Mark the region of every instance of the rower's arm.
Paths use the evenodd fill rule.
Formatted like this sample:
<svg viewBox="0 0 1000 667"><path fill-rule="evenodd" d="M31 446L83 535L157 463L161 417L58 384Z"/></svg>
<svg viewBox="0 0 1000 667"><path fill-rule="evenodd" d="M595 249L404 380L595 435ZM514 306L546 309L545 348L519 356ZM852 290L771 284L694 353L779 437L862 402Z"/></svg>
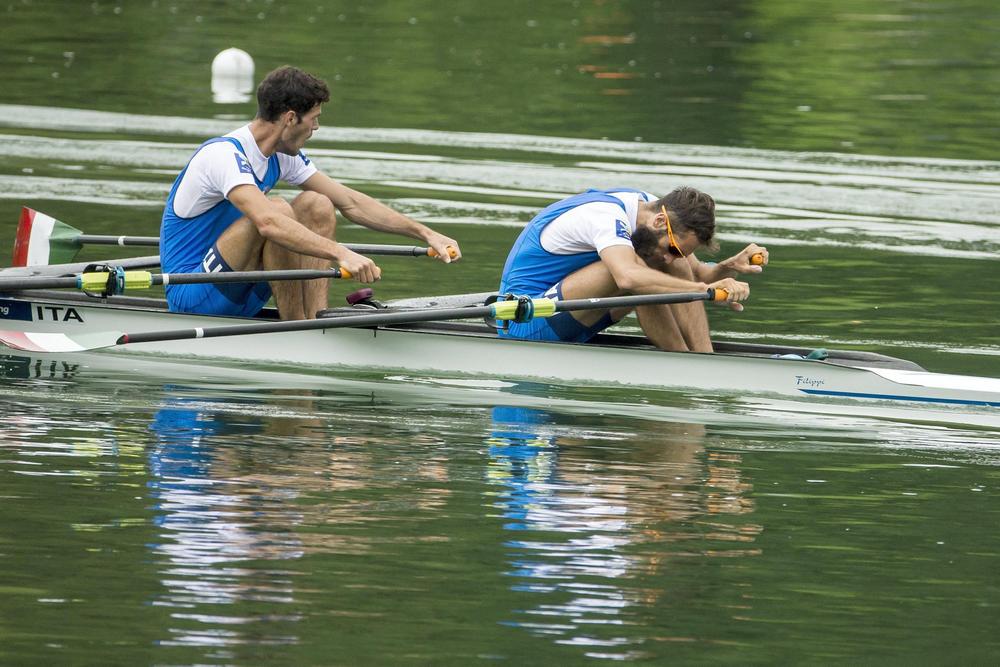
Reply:
<svg viewBox="0 0 1000 667"><path fill-rule="evenodd" d="M618 288L629 294L645 294L669 292L703 292L709 288L719 288L725 291L732 308L742 311L742 305L736 303L749 297L749 285L729 278L714 280L709 283L688 281L648 267L635 253L630 247L622 245L608 246L598 254L608 268Z"/></svg>
<svg viewBox="0 0 1000 667"><path fill-rule="evenodd" d="M331 260L337 260L339 256L339 244L312 231L291 217L284 214L254 185L239 185L230 191L227 197L254 225L262 237L292 251Z"/></svg>
<svg viewBox="0 0 1000 667"><path fill-rule="evenodd" d="M760 273L768 262L769 256L766 248L754 243L752 243L735 255L717 263L703 263L693 254L688 256L694 276L707 283L734 277L742 273ZM754 256L760 256L759 264L753 260Z"/></svg>
<svg viewBox="0 0 1000 667"><path fill-rule="evenodd" d="M691 282L650 268L640 260L632 248L624 245L612 245L599 252L601 259L607 267L619 289L629 294L659 293L666 292L689 292L705 291L709 286L704 282Z"/></svg>
<svg viewBox="0 0 1000 667"><path fill-rule="evenodd" d="M316 172L300 186L305 190L314 191L327 197L346 218L360 225L379 231L397 234L424 241L437 252L437 257L446 263L461 258L461 253L457 241L445 236L381 203L369 196L345 186L320 172Z"/></svg>
<svg viewBox="0 0 1000 667"><path fill-rule="evenodd" d="M294 219L286 215L265 196L256 186L244 184L234 187L227 195L228 200L241 211L257 229L262 237L292 251L336 262L341 267L346 269L361 282L372 282L380 277L380 270L371 260L356 253L329 238L315 233Z"/></svg>

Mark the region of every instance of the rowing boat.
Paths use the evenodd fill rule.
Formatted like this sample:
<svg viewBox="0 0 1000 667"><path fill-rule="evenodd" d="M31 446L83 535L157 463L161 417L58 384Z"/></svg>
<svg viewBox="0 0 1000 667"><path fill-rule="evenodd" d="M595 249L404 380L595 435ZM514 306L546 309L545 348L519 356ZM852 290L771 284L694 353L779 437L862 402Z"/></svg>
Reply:
<svg viewBox="0 0 1000 667"><path fill-rule="evenodd" d="M810 350L766 345L718 342L715 354L662 352L640 335L606 333L585 344L504 339L482 321L455 321L332 328L252 334L197 340L168 340L117 345L107 352L316 367L380 369L584 385L620 385L689 390L711 394L753 394L792 397L807 402L860 401L932 410L969 411L1000 417L1000 379L928 372L911 362L869 352L832 350L824 359L809 359ZM25 290L0 296L0 342L19 350L72 353L86 349L75 342L106 331L155 332L173 328L208 329L277 320L277 313L266 309L257 319L170 313L161 299L126 296L99 298L53 290ZM393 303L384 312L401 313L473 306L482 302L484 294L409 299ZM368 304L325 311L321 316L334 319L374 312Z"/></svg>
<svg viewBox="0 0 1000 667"><path fill-rule="evenodd" d="M54 251L62 259L72 259L83 243L108 244L112 239L85 234L51 217L26 209L19 227L15 267L0 272L0 344L35 352L78 352L108 347L108 352L305 366L405 370L443 374L592 385L630 385L720 394L789 396L804 402L852 401L942 411L977 411L1000 421L1000 379L932 373L911 362L868 352L834 350L818 355L809 349L716 341L716 354L663 352L638 335L605 332L586 344L512 340L498 337L494 328L470 317L482 318L487 293L404 300L373 311L370 301L323 312L320 322L280 322L273 308L253 319L169 313L162 300L118 295L112 269L95 270L85 264L47 265ZM158 256L116 260L119 286L165 284L170 280L217 281L228 276L132 273L126 270L158 266ZM103 297L32 288L36 286L90 286L108 281ZM643 299L705 300L720 297L711 290L707 294L623 296L632 308ZM422 255L430 250L397 246L371 246L364 249L385 254ZM547 309L596 308L610 300L592 299L572 306L569 302L539 304ZM118 237L117 245L155 245L156 238ZM277 272L268 280L302 278ZM248 273L228 279L262 279ZM544 316L531 305L531 316Z"/></svg>

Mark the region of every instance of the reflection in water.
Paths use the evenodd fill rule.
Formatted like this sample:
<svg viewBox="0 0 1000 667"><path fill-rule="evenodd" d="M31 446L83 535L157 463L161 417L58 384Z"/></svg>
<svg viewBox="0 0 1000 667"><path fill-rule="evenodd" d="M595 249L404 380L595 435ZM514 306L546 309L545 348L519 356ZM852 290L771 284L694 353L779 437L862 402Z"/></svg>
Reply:
<svg viewBox="0 0 1000 667"><path fill-rule="evenodd" d="M740 476L740 456L705 453L703 426L659 421L651 433L631 434L581 430L578 426L562 428L553 413L531 408L498 407L493 410L493 428L489 441L488 481L496 488L494 504L505 520L503 527L510 532L507 574L515 579L511 589L529 596L510 624L553 639L557 643L589 647L588 656L621 659L639 658L646 654L638 647L647 640L635 632L636 619L679 584L672 579L672 562L687 558L741 557L760 553L750 545L762 528L754 524L728 522L727 516L741 517L753 512L749 483ZM595 461L587 450L589 440L623 440L613 451L630 463Z"/></svg>
<svg viewBox="0 0 1000 667"><path fill-rule="evenodd" d="M226 421L191 399L173 398L158 410L149 428L156 434L156 446L149 452L150 496L158 513L154 523L160 528L160 540L149 546L164 564L159 573L165 590L153 603L179 610L171 616L192 622L193 626L170 626L171 637L161 643L168 645L222 646L247 643L266 644L295 644L298 637L282 632L283 625L274 626L275 621L298 621L298 616L248 615L228 611L245 602L288 603L294 600L293 572L275 567L250 566L253 562L295 559L302 557L301 544L290 529L302 521L286 504L290 491L239 477L241 464L224 447L211 445L222 435L243 440L264 428L259 420ZM235 629L245 625L255 626L253 631Z"/></svg>
<svg viewBox="0 0 1000 667"><path fill-rule="evenodd" d="M227 371L177 387L167 379L213 373L212 368L105 358L29 358L1 356L0 483L4 491L0 566L6 609L3 651L15 651L11 664L32 664L50 652L39 644L39 627L52 628L61 661L98 662L112 650L120 662L176 664L263 664L271 654L288 664L432 662L443 655L468 665L499 656L517 664L578 664L581 657L690 664L711 653L717 662L766 662L778 653L792 662L848 662L891 645L916 656L911 636L956 626L970 657L981 658L996 647L989 613L996 535L970 529L963 517L979 517L978 525L996 524L996 431L950 428L883 419L793 413L779 405L753 403L741 418L727 403L646 391L504 384L485 391L479 381L365 382L324 373L321 383L241 369L238 383Z"/></svg>
<svg viewBox="0 0 1000 667"><path fill-rule="evenodd" d="M169 638L159 641L161 645L227 647L242 645L299 645L304 609L311 605L312 586L297 582L297 577L315 578L308 556L333 555L340 558L375 558L424 538L382 533L379 527L413 511L423 518L433 517L449 496L446 461L433 453L383 461L383 452L396 446L438 448L442 439L423 432L430 426L416 415L406 423L381 419L364 400L357 406L345 405L340 395L335 410L324 405L321 392L259 392L252 398L231 396L221 399L179 396L176 387L167 387L170 397L159 407L150 426L157 442L149 454L150 491L160 538L149 546L160 563L158 574L163 590L152 604L173 609ZM333 605L340 616L356 614L350 602L325 599L321 605ZM371 589L387 584L361 578L348 582L351 587ZM408 492L397 500L392 492L402 484Z"/></svg>

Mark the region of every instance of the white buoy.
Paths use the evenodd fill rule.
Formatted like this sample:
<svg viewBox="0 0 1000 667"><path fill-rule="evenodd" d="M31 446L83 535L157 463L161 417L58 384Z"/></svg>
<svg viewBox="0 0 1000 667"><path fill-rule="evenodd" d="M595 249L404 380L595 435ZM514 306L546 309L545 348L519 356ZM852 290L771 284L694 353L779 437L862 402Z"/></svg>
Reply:
<svg viewBox="0 0 1000 667"><path fill-rule="evenodd" d="M211 86L214 102L222 104L241 103L250 101L254 86L254 61L248 53L238 48L229 48L217 54L212 63L212 79Z"/></svg>

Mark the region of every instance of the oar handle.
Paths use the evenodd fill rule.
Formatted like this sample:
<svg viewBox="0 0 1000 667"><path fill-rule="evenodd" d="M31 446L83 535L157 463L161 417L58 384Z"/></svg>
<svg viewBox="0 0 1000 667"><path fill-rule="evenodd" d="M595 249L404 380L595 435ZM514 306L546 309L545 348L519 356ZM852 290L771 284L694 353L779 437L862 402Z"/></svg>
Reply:
<svg viewBox="0 0 1000 667"><path fill-rule="evenodd" d="M760 253L754 253L750 258L750 264L759 266L764 265L764 256Z"/></svg>
<svg viewBox="0 0 1000 667"><path fill-rule="evenodd" d="M728 300L729 296L729 292L722 288L709 288L709 300L714 301L724 301Z"/></svg>
<svg viewBox="0 0 1000 667"><path fill-rule="evenodd" d="M339 279L351 279L353 276L353 274L345 268L342 267L338 269L339 273Z"/></svg>
<svg viewBox="0 0 1000 667"><path fill-rule="evenodd" d="M449 245L445 248L447 248L449 257L453 259L457 257L457 249L453 246ZM436 257L440 254L433 248L427 248L427 255L430 257Z"/></svg>

